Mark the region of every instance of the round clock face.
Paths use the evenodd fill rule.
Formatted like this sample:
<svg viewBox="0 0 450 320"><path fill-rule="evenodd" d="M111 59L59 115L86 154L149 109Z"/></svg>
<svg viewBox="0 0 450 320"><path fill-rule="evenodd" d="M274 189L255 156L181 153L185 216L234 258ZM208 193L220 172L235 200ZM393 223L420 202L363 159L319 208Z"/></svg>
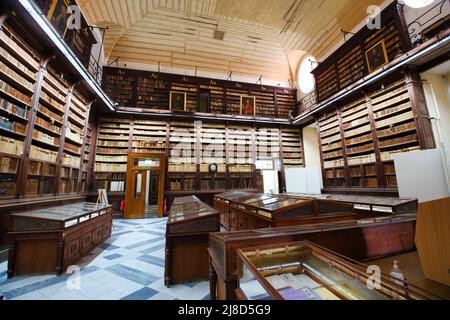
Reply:
<svg viewBox="0 0 450 320"><path fill-rule="evenodd" d="M215 164L211 164L210 167L210 171L213 172L217 172L218 168L219 167Z"/></svg>

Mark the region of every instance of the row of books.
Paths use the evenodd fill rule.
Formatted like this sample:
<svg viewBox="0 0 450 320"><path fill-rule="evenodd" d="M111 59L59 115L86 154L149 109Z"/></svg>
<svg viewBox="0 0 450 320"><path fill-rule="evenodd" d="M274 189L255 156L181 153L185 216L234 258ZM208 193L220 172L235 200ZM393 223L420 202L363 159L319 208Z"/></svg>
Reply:
<svg viewBox="0 0 450 320"><path fill-rule="evenodd" d="M4 73L5 74L16 82L18 83L30 91L33 91L33 83L30 82L26 79L20 76L19 75L15 70L10 69L7 65L2 63L1 65L0 63L0 72Z"/></svg>
<svg viewBox="0 0 450 320"><path fill-rule="evenodd" d="M82 144L83 142L83 136L76 132L74 132L69 128L67 126L66 131L66 137L73 141L78 142L76 143Z"/></svg>
<svg viewBox="0 0 450 320"><path fill-rule="evenodd" d="M48 92L59 100L60 102L64 103L66 98L60 91L55 89L49 84L47 79L44 78L44 82L42 88L44 90ZM68 88L66 88L65 91L68 91Z"/></svg>
<svg viewBox="0 0 450 320"><path fill-rule="evenodd" d="M0 160L0 171L1 173L5 173L16 174L17 173L20 161L20 159L11 157L3 156Z"/></svg>
<svg viewBox="0 0 450 320"><path fill-rule="evenodd" d="M41 100L45 101L49 105L50 105L59 112L61 113L65 113L65 105L64 105L43 91L41 89L40 96Z"/></svg>
<svg viewBox="0 0 450 320"><path fill-rule="evenodd" d="M188 179L183 179L183 181L182 183L182 179L170 179L169 182L170 186L170 190L175 191L181 191L194 190L195 188L195 179L190 178ZM182 187L183 185L183 189Z"/></svg>
<svg viewBox="0 0 450 320"><path fill-rule="evenodd" d="M196 164L192 163L187 163L179 164L169 163L168 168L168 172L196 172L197 168ZM190 161L194 162L193 160Z"/></svg>
<svg viewBox="0 0 450 320"><path fill-rule="evenodd" d="M79 157L71 155L65 153L63 154L62 163L63 165L78 168L80 165L81 157Z"/></svg>
<svg viewBox="0 0 450 320"><path fill-rule="evenodd" d="M51 122L57 122L61 125L63 121L63 115L59 114L57 114L54 112L50 110L45 106L41 104L39 104L38 109L39 113L41 113L49 117Z"/></svg>
<svg viewBox="0 0 450 320"><path fill-rule="evenodd" d="M126 155L122 156L110 156L100 155L96 155L96 161L99 162L108 162L112 163L119 162L127 162L128 158Z"/></svg>
<svg viewBox="0 0 450 320"><path fill-rule="evenodd" d="M31 147L30 154L30 158L37 160L38 160L55 163L57 158L58 152L53 151L32 145Z"/></svg>
<svg viewBox="0 0 450 320"><path fill-rule="evenodd" d="M36 161L30 161L28 170L28 174L30 175L48 177L54 177L56 173L56 166L53 164L44 163Z"/></svg>
<svg viewBox="0 0 450 320"><path fill-rule="evenodd" d="M30 95L24 93L16 89L10 85L6 82L0 79L0 91L4 91L3 92L12 96L16 99L21 101L22 102L27 105L31 105L31 99Z"/></svg>
<svg viewBox="0 0 450 320"><path fill-rule="evenodd" d="M26 126L18 122L11 120L7 118L3 117L0 116L0 128L8 131L22 135L25 135L26 133Z"/></svg>
<svg viewBox="0 0 450 320"><path fill-rule="evenodd" d="M388 147L402 144L409 143L418 143L418 138L417 134L411 134L403 136L389 139L384 140L380 140L379 143L380 147Z"/></svg>
<svg viewBox="0 0 450 320"><path fill-rule="evenodd" d="M35 78L36 77L36 73L31 70L17 59L16 58L16 57L10 54L5 48L1 47L0 48L0 55L11 64L31 78Z"/></svg>
<svg viewBox="0 0 450 320"><path fill-rule="evenodd" d="M371 140L366 144L355 147L348 147L346 148L347 152L347 154L352 154L366 151L371 150L373 150L374 146Z"/></svg>
<svg viewBox="0 0 450 320"><path fill-rule="evenodd" d="M34 140L48 144L54 146L59 146L60 142L60 138L52 136L49 135L38 130L33 130L32 136Z"/></svg>
<svg viewBox="0 0 450 320"><path fill-rule="evenodd" d="M249 173L253 172L253 166L251 165L230 165L229 168L229 172L236 173Z"/></svg>
<svg viewBox="0 0 450 320"><path fill-rule="evenodd" d="M27 110L25 107L19 106L7 100L0 97L0 109L2 109L9 113L11 113L15 115L26 119L28 115L27 114Z"/></svg>
<svg viewBox="0 0 450 320"><path fill-rule="evenodd" d="M54 124L53 125L54 121L50 122L50 120L47 120L42 118L38 115L36 118L35 123L38 125L43 127L52 132L56 135L60 135L61 133L61 127Z"/></svg>
<svg viewBox="0 0 450 320"><path fill-rule="evenodd" d="M0 136L0 149L2 153L13 155L20 156L23 154L24 144L24 142L19 140L2 136Z"/></svg>
<svg viewBox="0 0 450 320"><path fill-rule="evenodd" d="M98 172L126 172L127 170L127 164L107 163L96 163L95 166L95 171Z"/></svg>

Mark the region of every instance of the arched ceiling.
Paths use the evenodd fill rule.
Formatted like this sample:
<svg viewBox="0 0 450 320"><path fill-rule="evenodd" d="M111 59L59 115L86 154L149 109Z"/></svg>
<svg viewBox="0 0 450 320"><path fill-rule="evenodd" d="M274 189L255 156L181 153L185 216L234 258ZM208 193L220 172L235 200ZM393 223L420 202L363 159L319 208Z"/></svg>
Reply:
<svg viewBox="0 0 450 320"><path fill-rule="evenodd" d="M295 79L295 70L301 55L291 52L308 52L320 61L343 40L341 29L351 30L367 17L367 6L375 4L382 4L384 0L79 0L78 2L90 24L109 28L106 33L104 45L107 61L120 57L120 62L155 66L159 63L167 70L197 70L218 74L227 74L231 71L236 75L257 80L261 74L263 79L286 83L290 79ZM218 40L213 37L215 30L225 31L224 40Z"/></svg>

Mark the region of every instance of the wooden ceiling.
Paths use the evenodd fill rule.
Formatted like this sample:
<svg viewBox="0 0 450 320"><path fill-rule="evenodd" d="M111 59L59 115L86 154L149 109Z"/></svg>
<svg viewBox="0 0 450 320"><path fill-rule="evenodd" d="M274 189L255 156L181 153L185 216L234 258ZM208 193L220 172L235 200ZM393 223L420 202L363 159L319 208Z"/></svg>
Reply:
<svg viewBox="0 0 450 320"><path fill-rule="evenodd" d="M276 82L287 83L288 79L295 80L295 71L299 61L305 53L313 54L319 61L324 58L344 40L340 29L351 30L365 19L367 7L373 4L382 4L384 0L79 0L78 2L90 24L108 28L105 38L105 53L108 61L120 57L120 63L130 63L157 66L159 62L164 70L193 70L197 67L199 71L218 74L227 74L231 71L236 75L256 80L262 75L265 83L269 80ZM224 40L218 40L213 37L215 30L225 31Z"/></svg>

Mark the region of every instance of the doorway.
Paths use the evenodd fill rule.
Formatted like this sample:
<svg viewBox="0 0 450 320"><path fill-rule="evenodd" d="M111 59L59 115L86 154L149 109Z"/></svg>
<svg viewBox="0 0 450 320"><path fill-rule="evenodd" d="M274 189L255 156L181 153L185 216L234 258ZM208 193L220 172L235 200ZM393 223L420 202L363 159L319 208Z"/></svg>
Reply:
<svg viewBox="0 0 450 320"><path fill-rule="evenodd" d="M125 209L125 219L141 219L154 216L163 217L164 182L165 174L165 154L143 154L133 153L128 155L127 179L126 186Z"/></svg>

